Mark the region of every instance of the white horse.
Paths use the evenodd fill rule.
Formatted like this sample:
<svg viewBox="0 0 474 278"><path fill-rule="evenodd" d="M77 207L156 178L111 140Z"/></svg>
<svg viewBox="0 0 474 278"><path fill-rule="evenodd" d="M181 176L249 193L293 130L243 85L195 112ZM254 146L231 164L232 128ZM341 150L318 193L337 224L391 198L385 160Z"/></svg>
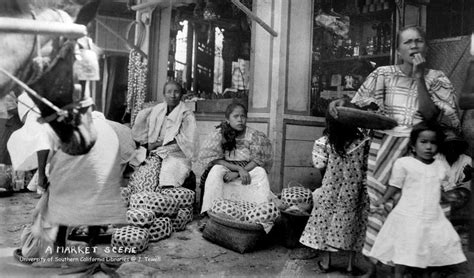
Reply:
<svg viewBox="0 0 474 278"><path fill-rule="evenodd" d="M52 128L61 140L61 147L64 152L73 155L80 155L88 152L95 143L97 135L92 123L91 110L92 101L84 95L73 73L73 65L75 58L76 40L52 34L32 34L20 26L20 32L5 31L0 24L0 95L0 99L11 91L19 91L24 89L14 82L15 77L28 84L33 92L27 90L30 95L36 92L41 98L32 97L41 112L43 119L50 124ZM0 19L7 23L25 22L29 19L34 20L33 27L36 21L39 26L43 21L68 23L72 25L72 19L66 12L55 9L64 6L61 1L47 0L1 0L0 5ZM88 1L81 9L77 15L75 23L85 25L94 18L100 1ZM50 58L49 63L42 63L39 57L44 55ZM51 42L46 50L42 47Z"/></svg>

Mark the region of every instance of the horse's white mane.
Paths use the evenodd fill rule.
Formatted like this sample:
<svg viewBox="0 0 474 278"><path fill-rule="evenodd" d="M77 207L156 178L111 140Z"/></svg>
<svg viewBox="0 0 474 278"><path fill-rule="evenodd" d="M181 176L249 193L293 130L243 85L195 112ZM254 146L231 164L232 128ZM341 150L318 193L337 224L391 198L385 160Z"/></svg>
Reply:
<svg viewBox="0 0 474 278"><path fill-rule="evenodd" d="M0 15L5 16L12 16L16 15L27 14L32 11L36 11L46 9L56 9L63 10L68 13L71 17L75 17L82 5L89 1L86 0L0 0Z"/></svg>

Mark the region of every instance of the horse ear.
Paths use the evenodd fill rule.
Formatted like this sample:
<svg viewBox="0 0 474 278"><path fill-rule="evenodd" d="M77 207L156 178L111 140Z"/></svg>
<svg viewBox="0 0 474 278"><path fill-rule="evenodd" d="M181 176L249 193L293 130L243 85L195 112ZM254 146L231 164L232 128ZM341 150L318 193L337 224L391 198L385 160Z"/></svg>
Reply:
<svg viewBox="0 0 474 278"><path fill-rule="evenodd" d="M94 1L90 1L82 7L78 14L76 18L75 23L78 24L86 25L94 19L98 10L101 0L92 0Z"/></svg>

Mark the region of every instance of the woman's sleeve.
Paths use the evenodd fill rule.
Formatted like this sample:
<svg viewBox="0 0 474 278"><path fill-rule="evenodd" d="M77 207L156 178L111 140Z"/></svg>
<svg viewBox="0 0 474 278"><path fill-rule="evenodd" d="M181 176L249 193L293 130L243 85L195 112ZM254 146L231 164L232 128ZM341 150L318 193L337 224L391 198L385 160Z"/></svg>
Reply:
<svg viewBox="0 0 474 278"><path fill-rule="evenodd" d="M315 142L313 146L312 155L312 161L315 168L321 169L326 168L328 161L329 154L328 152L327 137L322 137L315 141Z"/></svg>
<svg viewBox="0 0 474 278"><path fill-rule="evenodd" d="M431 80L433 80L428 89L434 103L441 111L439 119L440 124L446 125L451 127L458 128L460 127L460 121L458 115L458 109L456 105L455 96L455 91L454 87L450 81L445 74L441 71L436 71L436 76Z"/></svg>
<svg viewBox="0 0 474 278"><path fill-rule="evenodd" d="M407 173L406 169L403 164L403 160L399 159L397 160L396 160L392 168L391 175L389 181L389 185L395 187L402 189L401 188L403 187Z"/></svg>
<svg viewBox="0 0 474 278"><path fill-rule="evenodd" d="M139 111L135 119L134 126L133 124L132 131L132 135L133 139L141 144L144 144L148 143L148 126L149 116L152 110L152 106L151 108L147 108Z"/></svg>
<svg viewBox="0 0 474 278"><path fill-rule="evenodd" d="M263 133L255 130L256 131L252 133L250 145L250 152L252 160L260 166L264 168L268 171L271 169L273 156L273 152L271 143L267 136Z"/></svg>
<svg viewBox="0 0 474 278"><path fill-rule="evenodd" d="M221 144L222 136L218 130L216 130L207 137L202 144L199 152L197 164L202 168L202 170L206 169L209 163L216 159L220 159L224 157L224 156Z"/></svg>
<svg viewBox="0 0 474 278"><path fill-rule="evenodd" d="M368 75L366 79L356 93L350 102L360 107L368 106L372 103L376 103L379 107L383 107L383 97L385 88L384 83L384 76L383 71L379 68L378 68Z"/></svg>
<svg viewBox="0 0 474 278"><path fill-rule="evenodd" d="M195 117L193 112L187 111L183 117L181 125L179 132L175 137L176 141L180 148L186 156L188 158L192 160L196 157L197 145L197 139L196 141L197 135L197 126Z"/></svg>

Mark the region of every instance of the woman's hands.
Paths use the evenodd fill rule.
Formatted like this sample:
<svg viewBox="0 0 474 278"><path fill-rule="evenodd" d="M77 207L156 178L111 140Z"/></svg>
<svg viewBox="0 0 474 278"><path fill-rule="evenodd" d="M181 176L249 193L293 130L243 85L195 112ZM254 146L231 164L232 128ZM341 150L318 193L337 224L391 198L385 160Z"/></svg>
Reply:
<svg viewBox="0 0 474 278"><path fill-rule="evenodd" d="M330 102L328 107L329 113L333 118L337 119L338 115L337 107L344 106L346 103L346 99L342 98L341 99L337 99Z"/></svg>
<svg viewBox="0 0 474 278"><path fill-rule="evenodd" d="M243 168L242 168L237 172L233 171L229 171L225 173L223 179L226 183L234 180L240 177L243 185L247 185L250 184L251 180L249 172L247 171Z"/></svg>
<svg viewBox="0 0 474 278"><path fill-rule="evenodd" d="M426 66L426 60L423 56L423 55L419 53L415 53L413 56L413 61L412 59L413 67L412 74L413 72L413 77L418 78L422 78L424 75L424 70Z"/></svg>
<svg viewBox="0 0 474 278"><path fill-rule="evenodd" d="M163 142L163 140L159 138L156 142L152 143L149 143L148 146L148 151L151 151L161 146L162 146Z"/></svg>
<svg viewBox="0 0 474 278"><path fill-rule="evenodd" d="M238 172L235 172L229 171L224 174L223 179L225 183L232 181L238 178L239 176Z"/></svg>

